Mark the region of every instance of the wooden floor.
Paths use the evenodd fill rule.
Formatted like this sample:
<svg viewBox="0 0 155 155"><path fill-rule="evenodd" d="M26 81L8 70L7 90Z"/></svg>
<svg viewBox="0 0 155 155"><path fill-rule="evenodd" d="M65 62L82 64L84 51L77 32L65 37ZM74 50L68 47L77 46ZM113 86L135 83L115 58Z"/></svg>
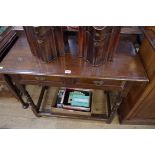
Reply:
<svg viewBox="0 0 155 155"><path fill-rule="evenodd" d="M19 102L13 97L9 96L5 97L5 95L4 95L0 97L0 128L3 129L11 129L22 128L20 129L27 128L42 128L40 129L49 128L61 129L72 128L78 128L87 129L91 128L91 129L95 128L99 129L110 128L155 128L155 126L135 125L120 125L118 121L118 119L116 116L115 118L111 124L107 124L101 121L97 121L85 120L78 119L58 118L54 117L50 118L44 117L40 118L36 118L33 114L31 110L29 109L23 110ZM34 101L35 99L36 101L39 91L38 87L34 86L28 86L28 88L33 97Z"/></svg>

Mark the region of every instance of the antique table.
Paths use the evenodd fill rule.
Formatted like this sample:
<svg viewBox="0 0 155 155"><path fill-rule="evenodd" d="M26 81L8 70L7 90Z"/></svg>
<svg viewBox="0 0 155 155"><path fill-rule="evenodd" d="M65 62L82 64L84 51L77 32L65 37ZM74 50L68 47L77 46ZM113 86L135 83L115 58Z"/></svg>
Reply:
<svg viewBox="0 0 155 155"><path fill-rule="evenodd" d="M19 38L8 54L0 64L0 73L3 77L7 85L19 101L20 101L24 108L28 108L29 104L31 106L32 110L36 116L59 116L53 114L50 112L41 111L40 108L45 91L49 86L60 87L87 88L85 89L101 89L106 91L108 95L109 100L108 105L108 113L102 117L88 117L82 116L79 118L100 120L105 120L109 123L111 122L121 103L123 98L127 95L130 90L130 87L135 83L149 82L143 66L139 57L135 50L134 45L130 42L121 40L113 61L97 67L94 67L87 62L80 58L75 57L70 54L60 57L49 63L45 63L33 56L31 52L24 31L18 31ZM34 103L29 93L26 89L25 85L29 85L27 84L39 85L43 86L37 103ZM116 99L112 105L110 102L110 92L115 90L117 93ZM59 115L61 117L68 117L77 118L77 116ZM26 102L23 98L23 95L27 99Z"/></svg>

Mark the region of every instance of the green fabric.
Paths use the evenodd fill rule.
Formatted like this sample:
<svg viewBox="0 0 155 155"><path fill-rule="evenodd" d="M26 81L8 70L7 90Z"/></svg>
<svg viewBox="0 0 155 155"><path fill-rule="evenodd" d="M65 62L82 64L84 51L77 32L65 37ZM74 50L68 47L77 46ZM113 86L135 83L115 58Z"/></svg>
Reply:
<svg viewBox="0 0 155 155"><path fill-rule="evenodd" d="M89 107L89 99L90 97L89 96L85 96L85 94L81 92L75 91L74 92L70 92L68 102L69 103L73 106L85 107Z"/></svg>
<svg viewBox="0 0 155 155"><path fill-rule="evenodd" d="M89 107L89 96L75 95L74 94L72 100L71 105L76 106L85 107Z"/></svg>

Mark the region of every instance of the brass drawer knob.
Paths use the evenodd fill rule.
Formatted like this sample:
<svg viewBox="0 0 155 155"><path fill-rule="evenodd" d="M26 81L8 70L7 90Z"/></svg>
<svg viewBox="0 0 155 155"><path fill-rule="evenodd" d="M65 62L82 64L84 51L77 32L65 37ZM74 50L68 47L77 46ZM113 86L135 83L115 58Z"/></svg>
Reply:
<svg viewBox="0 0 155 155"><path fill-rule="evenodd" d="M98 33L95 34L96 37L100 37L100 34Z"/></svg>
<svg viewBox="0 0 155 155"><path fill-rule="evenodd" d="M38 44L42 44L44 41L39 39L38 41L37 39Z"/></svg>
<svg viewBox="0 0 155 155"><path fill-rule="evenodd" d="M97 86L102 86L104 83L104 81L93 81L93 83Z"/></svg>
<svg viewBox="0 0 155 155"><path fill-rule="evenodd" d="M45 79L45 77L40 76L36 76L35 79L39 81L44 81Z"/></svg>

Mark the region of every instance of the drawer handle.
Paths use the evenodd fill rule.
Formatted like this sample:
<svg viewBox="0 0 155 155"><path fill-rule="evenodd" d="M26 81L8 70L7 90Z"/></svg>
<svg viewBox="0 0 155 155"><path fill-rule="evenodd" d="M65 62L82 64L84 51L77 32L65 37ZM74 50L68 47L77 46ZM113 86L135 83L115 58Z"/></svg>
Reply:
<svg viewBox="0 0 155 155"><path fill-rule="evenodd" d="M45 77L35 77L36 80L43 81L45 80Z"/></svg>
<svg viewBox="0 0 155 155"><path fill-rule="evenodd" d="M97 86L102 86L104 83L104 81L93 81L93 83Z"/></svg>
<svg viewBox="0 0 155 155"><path fill-rule="evenodd" d="M37 40L38 44L41 44L45 41L42 40Z"/></svg>
<svg viewBox="0 0 155 155"><path fill-rule="evenodd" d="M95 34L96 37L100 37L100 34L98 33Z"/></svg>

